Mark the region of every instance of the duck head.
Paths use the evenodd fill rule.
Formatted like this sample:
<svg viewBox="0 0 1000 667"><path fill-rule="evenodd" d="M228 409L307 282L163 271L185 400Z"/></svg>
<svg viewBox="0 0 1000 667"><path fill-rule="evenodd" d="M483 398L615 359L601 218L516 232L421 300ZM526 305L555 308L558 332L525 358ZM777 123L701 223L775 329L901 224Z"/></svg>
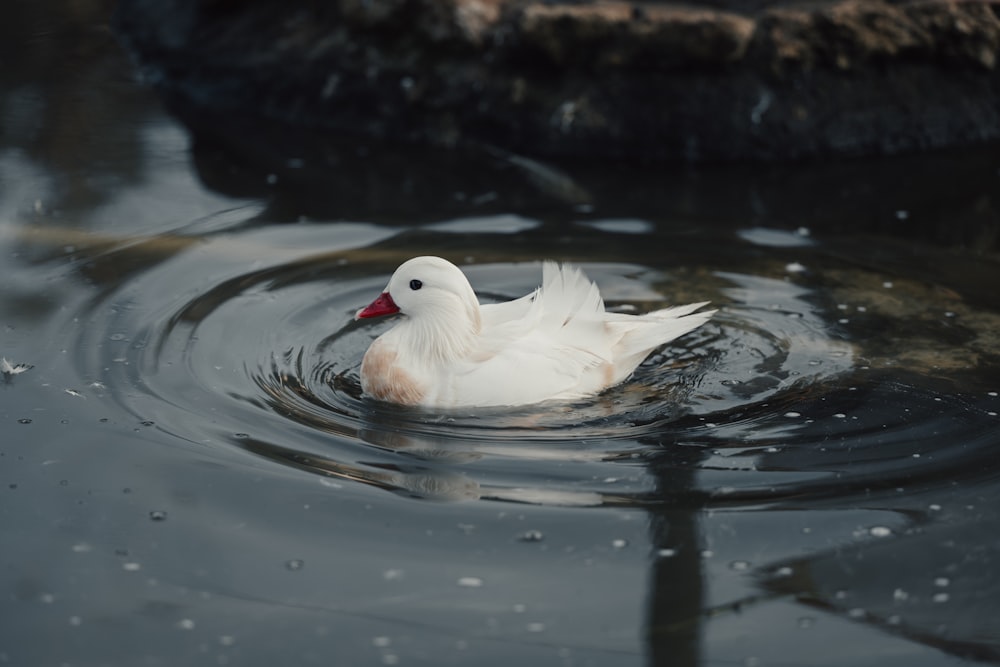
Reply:
<svg viewBox="0 0 1000 667"><path fill-rule="evenodd" d="M400 313L421 324L460 328L466 322L474 333L478 333L481 327L481 320L479 302L466 277L457 266L439 257L421 256L408 260L397 268L384 291L370 304L356 313L355 319L367 318Z"/></svg>

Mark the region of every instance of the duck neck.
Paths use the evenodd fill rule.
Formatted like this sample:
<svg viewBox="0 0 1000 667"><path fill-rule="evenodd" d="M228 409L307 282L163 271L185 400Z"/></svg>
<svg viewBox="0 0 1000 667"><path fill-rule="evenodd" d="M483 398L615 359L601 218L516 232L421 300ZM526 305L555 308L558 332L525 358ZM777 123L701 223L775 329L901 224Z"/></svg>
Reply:
<svg viewBox="0 0 1000 667"><path fill-rule="evenodd" d="M452 360L462 358L472 349L481 329L481 320L477 305L474 317L433 318L429 317L411 318L406 324L405 340L415 358L419 358L437 361Z"/></svg>

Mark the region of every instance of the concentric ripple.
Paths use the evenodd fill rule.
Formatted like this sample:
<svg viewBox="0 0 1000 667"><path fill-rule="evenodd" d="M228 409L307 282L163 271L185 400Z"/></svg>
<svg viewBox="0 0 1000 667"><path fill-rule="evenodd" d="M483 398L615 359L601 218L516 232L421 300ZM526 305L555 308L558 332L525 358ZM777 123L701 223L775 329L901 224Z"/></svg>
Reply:
<svg viewBox="0 0 1000 667"><path fill-rule="evenodd" d="M791 281L731 272L714 272L696 295L721 307L717 316L707 325L651 356L627 383L590 400L503 410L426 411L379 404L361 394L358 367L367 345L392 322L353 322L352 314L381 290L400 257L338 248L319 253L298 247L248 269L246 259L217 252L221 241L174 257L140 274L76 315L91 324L76 345L86 381L100 381L137 420L150 421L184 441L250 455L314 473L328 486L359 482L414 497L450 500L483 499L579 506L677 501L720 504L771 502L899 485L901 480L975 466L997 420L988 418L996 397L943 396L864 366L813 289ZM585 271L601 285L612 307L637 312L669 305L669 287L678 277L635 264L584 264ZM464 267L483 299L510 299L532 290L541 277L538 264L496 263ZM663 482L679 469L688 471L686 486L664 491Z"/></svg>

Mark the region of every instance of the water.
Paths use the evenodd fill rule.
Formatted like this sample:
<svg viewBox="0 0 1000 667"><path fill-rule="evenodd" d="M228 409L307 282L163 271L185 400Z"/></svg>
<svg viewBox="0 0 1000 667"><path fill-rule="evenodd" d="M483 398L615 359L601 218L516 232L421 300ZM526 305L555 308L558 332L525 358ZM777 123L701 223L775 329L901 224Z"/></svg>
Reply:
<svg viewBox="0 0 1000 667"><path fill-rule="evenodd" d="M26 68L4 75L0 244L5 280L0 296L0 356L34 367L5 377L0 390L0 516L5 534L0 660L16 664L249 664L884 665L947 665L1000 660L996 446L1000 443L997 160L987 151L897 161L793 168L672 170L596 164L545 165L506 155L429 155L256 132L243 148L194 141L131 76L129 66L99 30L58 40L20 37ZM588 401L504 410L426 411L379 406L361 395L357 371L367 345L389 322L354 322L351 315L380 291L398 262L428 252L461 262L482 299L513 299L537 286L542 258L572 259L598 281L611 307L639 311L705 299L721 310L712 322L649 358L630 382ZM67 72L46 64L69 48L88 55Z"/></svg>

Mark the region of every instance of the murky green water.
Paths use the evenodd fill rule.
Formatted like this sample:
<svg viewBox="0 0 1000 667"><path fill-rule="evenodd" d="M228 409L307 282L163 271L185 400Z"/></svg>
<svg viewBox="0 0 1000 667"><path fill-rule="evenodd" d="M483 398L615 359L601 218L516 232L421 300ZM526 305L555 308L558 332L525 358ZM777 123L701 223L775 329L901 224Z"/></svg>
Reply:
<svg viewBox="0 0 1000 667"><path fill-rule="evenodd" d="M1000 660L1000 513L1000 396L998 257L1000 160L989 150L918 159L764 169L745 167L687 170L592 164L541 165L495 151L450 156L395 150L204 122L197 143L140 85L95 16L70 30L23 9L6 43L25 63L0 78L0 332L0 357L33 368L5 376L0 389L1 661L12 664L943 665ZM707 299L721 309L714 321L651 357L628 384L578 404L443 413L389 408L361 397L358 374L364 348L390 323L351 321L404 258L430 252L461 262L484 300L515 298L537 286L543 257L581 263L615 308L641 310Z"/></svg>

